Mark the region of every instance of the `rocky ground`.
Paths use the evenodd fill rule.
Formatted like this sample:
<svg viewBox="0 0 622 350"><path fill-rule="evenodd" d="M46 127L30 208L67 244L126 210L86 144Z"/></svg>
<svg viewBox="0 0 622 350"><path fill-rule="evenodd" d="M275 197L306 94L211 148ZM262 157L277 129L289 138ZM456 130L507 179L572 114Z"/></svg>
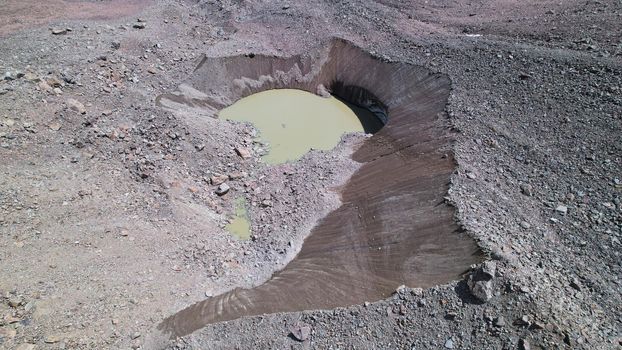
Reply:
<svg viewBox="0 0 622 350"><path fill-rule="evenodd" d="M0 16L0 290L0 347L8 349L51 349L152 348L146 340L152 328L165 317L197 300L235 287L256 285L293 257L309 227L338 203L337 189L357 167L347 156L364 135L350 135L333 152L313 152L294 165L267 167L258 159L266 147L253 141L255 131L248 125L173 114L155 106L155 97L176 87L190 74L201 54L223 56L248 52L287 55L303 52L334 36L345 38L383 58L413 63L449 75L453 88L447 110L456 131L455 153L459 164L447 199L458 208L457 218L492 259L463 280L425 290L404 288L387 300L342 309L251 317L211 326L167 345L171 348L214 348L451 349L620 348L622 339L621 297L622 173L622 6L617 1L517 2L499 0L490 2L362 1L135 1L125 7L109 1L53 1L47 11L28 10L38 2L9 0ZM236 241L224 228L239 196L249 200L254 237L248 241ZM231 188L224 196L215 193L222 181Z"/></svg>

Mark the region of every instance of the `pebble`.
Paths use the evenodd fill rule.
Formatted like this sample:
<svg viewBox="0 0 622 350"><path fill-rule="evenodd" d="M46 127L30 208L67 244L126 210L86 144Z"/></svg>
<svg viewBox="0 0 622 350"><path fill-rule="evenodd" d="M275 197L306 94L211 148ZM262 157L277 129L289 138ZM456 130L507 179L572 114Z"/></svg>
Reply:
<svg viewBox="0 0 622 350"><path fill-rule="evenodd" d="M495 318L493 325L497 327L504 327L506 324L505 320L503 316L498 316L500 317Z"/></svg>
<svg viewBox="0 0 622 350"><path fill-rule="evenodd" d="M51 29L51 31L52 35L62 35L67 34L68 30L66 29L56 28Z"/></svg>
<svg viewBox="0 0 622 350"><path fill-rule="evenodd" d="M520 186L521 192L522 193L527 196L533 196L533 187L530 185L528 184L524 184Z"/></svg>
<svg viewBox="0 0 622 350"><path fill-rule="evenodd" d="M60 341L60 337L56 335L52 335L45 337L44 342L50 344L56 343Z"/></svg>
<svg viewBox="0 0 622 350"><path fill-rule="evenodd" d="M133 28L138 29L144 29L146 25L144 22L138 22L134 24L133 23Z"/></svg>
<svg viewBox="0 0 622 350"><path fill-rule="evenodd" d="M445 348L449 349L453 349L454 347L454 343L452 338L448 338L445 343L444 346Z"/></svg>
<svg viewBox="0 0 622 350"><path fill-rule="evenodd" d="M54 87L59 87L63 86L63 82L57 78L53 76L46 78L46 81L49 86Z"/></svg>
<svg viewBox="0 0 622 350"><path fill-rule="evenodd" d="M42 80L35 74L31 72L26 72L24 76L25 79L30 82L38 82Z"/></svg>
<svg viewBox="0 0 622 350"><path fill-rule="evenodd" d="M249 150L245 148L241 147L236 147L235 150L236 152L241 158L246 159L251 158L251 154Z"/></svg>
<svg viewBox="0 0 622 350"><path fill-rule="evenodd" d="M290 329L291 335L297 340L302 342L307 340L309 337L311 333L311 327L305 323L301 322L296 322Z"/></svg>
<svg viewBox="0 0 622 350"><path fill-rule="evenodd" d="M568 209L568 207L564 205L558 205L555 210L559 213L563 214L564 216L567 213Z"/></svg>
<svg viewBox="0 0 622 350"><path fill-rule="evenodd" d="M226 183L221 183L217 188L215 192L217 195L222 196L229 192L230 188Z"/></svg>
<svg viewBox="0 0 622 350"><path fill-rule="evenodd" d="M528 222L522 221L520 224L522 228L526 229L530 229L531 227L531 226Z"/></svg>
<svg viewBox="0 0 622 350"><path fill-rule="evenodd" d="M445 315L445 319L450 320L455 320L457 316L457 313L452 311L447 311Z"/></svg>
<svg viewBox="0 0 622 350"><path fill-rule="evenodd" d="M47 82L42 80L38 84L38 88L43 91L50 92L52 92L53 89L52 88Z"/></svg>
<svg viewBox="0 0 622 350"><path fill-rule="evenodd" d="M519 349L522 350L529 350L531 349L530 344L526 339L520 339L519 342Z"/></svg>
<svg viewBox="0 0 622 350"><path fill-rule="evenodd" d="M531 323L528 316L527 315L523 315L521 318L517 319L512 323L517 326L521 326L528 327Z"/></svg>
<svg viewBox="0 0 622 350"><path fill-rule="evenodd" d="M570 283L570 286L574 289L578 291L582 290L581 289L579 281L577 279L573 279Z"/></svg>
<svg viewBox="0 0 622 350"><path fill-rule="evenodd" d="M244 172L234 172L230 174L229 175L229 179L232 180L238 180L243 178L247 176L248 174Z"/></svg>
<svg viewBox="0 0 622 350"><path fill-rule="evenodd" d="M10 314L9 314L4 317L5 324L11 324L16 323L20 321L21 321L21 319L17 317L15 317Z"/></svg>
<svg viewBox="0 0 622 350"><path fill-rule="evenodd" d="M131 339L136 339L140 337L141 337L141 333L137 332L135 332L131 335Z"/></svg>
<svg viewBox="0 0 622 350"><path fill-rule="evenodd" d="M52 122L47 126L53 131L57 131L61 129L61 124L57 121L53 122Z"/></svg>
<svg viewBox="0 0 622 350"><path fill-rule="evenodd" d="M16 297L11 297L13 298L9 298L8 303L9 306L15 308L17 308L22 302L22 300L20 298Z"/></svg>
<svg viewBox="0 0 622 350"><path fill-rule="evenodd" d="M226 182L229 178L227 175L219 174L214 174L210 179L210 183L214 186L220 185Z"/></svg>
<svg viewBox="0 0 622 350"><path fill-rule="evenodd" d="M66 102L68 107L73 110L81 114L86 114L86 109L84 105L80 102L72 98L68 98Z"/></svg>

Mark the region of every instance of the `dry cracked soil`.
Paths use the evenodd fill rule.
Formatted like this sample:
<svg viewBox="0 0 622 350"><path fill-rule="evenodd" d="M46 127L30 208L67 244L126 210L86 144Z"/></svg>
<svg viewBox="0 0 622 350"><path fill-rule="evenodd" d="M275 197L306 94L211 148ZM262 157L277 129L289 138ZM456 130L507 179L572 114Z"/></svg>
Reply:
<svg viewBox="0 0 622 350"><path fill-rule="evenodd" d="M151 1L0 0L0 349L618 349L622 347L622 283L622 3L616 0L520 1L443 1L351 0L327 1L155 0ZM386 62L404 62L446 75L452 83L445 114L455 141L446 152L454 154L457 165L444 201L455 208L455 221L481 248L486 260L455 280L429 288L403 287L386 299L333 309L261 315L212 324L184 337L164 340L152 334L162 320L189 305L238 287L258 286L295 257L311 228L340 203L339 191L360 165L349 157L367 136L347 135L333 151L313 151L295 163L267 167L258 157L267 150L251 125L206 117L195 111L171 111L156 105L157 96L174 90L190 76L202 58L257 54L285 57L314 50L335 37L346 40ZM253 238L239 241L225 230L239 196L248 200ZM223 180L231 189L221 197L215 191Z"/></svg>

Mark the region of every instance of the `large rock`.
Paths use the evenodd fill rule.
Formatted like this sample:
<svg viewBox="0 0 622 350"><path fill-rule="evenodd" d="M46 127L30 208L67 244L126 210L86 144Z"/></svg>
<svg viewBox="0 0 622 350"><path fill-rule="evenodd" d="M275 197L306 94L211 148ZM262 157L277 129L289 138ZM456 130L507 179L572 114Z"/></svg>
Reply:
<svg viewBox="0 0 622 350"><path fill-rule="evenodd" d="M303 322L296 322L290 329L291 334L293 337L295 339L302 342L307 340L309 337L311 333L311 327L307 324Z"/></svg>
<svg viewBox="0 0 622 350"><path fill-rule="evenodd" d="M479 300L483 302L489 301L494 295L493 283L492 282L496 272L496 263L492 261L487 261L480 267L472 272L467 279L467 284L472 295Z"/></svg>

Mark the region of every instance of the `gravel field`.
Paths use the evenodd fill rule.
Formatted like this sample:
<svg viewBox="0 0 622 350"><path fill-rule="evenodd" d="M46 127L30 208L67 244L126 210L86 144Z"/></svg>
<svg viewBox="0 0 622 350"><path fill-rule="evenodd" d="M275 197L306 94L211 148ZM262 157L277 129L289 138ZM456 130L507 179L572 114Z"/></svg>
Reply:
<svg viewBox="0 0 622 350"><path fill-rule="evenodd" d="M622 349L622 63L622 3L616 0L590 1L406 1L390 0L294 1L178 0L128 1L1 1L0 7L0 349ZM331 152L312 151L295 163L269 166L259 160L266 147L253 141L256 132L251 125L210 118L195 110L172 111L157 105L155 99L187 81L202 58L254 54L287 57L312 51L334 38L345 39L383 61L410 63L450 77L451 89L445 115L452 127L453 151L457 164L445 201L456 209L456 222L478 243L487 259L457 280L429 288L399 288L387 299L342 308L262 315L209 325L189 335L164 342L153 331L162 320L189 305L238 287L249 288L259 285L294 258L312 227L340 204L339 191L360 165L349 157L367 137L351 133ZM254 238L240 242L224 229L240 196L248 201ZM222 181L231 187L227 196L215 194Z"/></svg>

